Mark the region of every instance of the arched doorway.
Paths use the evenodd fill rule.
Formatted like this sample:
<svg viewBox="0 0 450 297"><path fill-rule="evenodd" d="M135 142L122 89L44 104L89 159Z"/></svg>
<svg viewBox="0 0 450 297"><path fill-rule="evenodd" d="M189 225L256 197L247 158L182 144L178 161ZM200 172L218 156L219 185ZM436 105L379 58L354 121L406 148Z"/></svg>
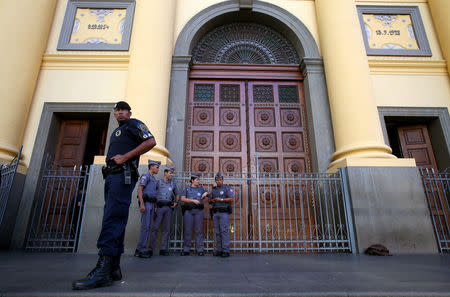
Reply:
<svg viewBox="0 0 450 297"><path fill-rule="evenodd" d="M189 93L186 120L185 170L200 172L256 172L257 156L259 165L258 170L264 172L289 172L298 173L311 171L306 114L303 90L303 77L300 72L298 55L290 42L271 27L257 23L243 22L233 22L213 29L202 37L192 51L193 64L189 76Z"/></svg>
<svg viewBox="0 0 450 297"><path fill-rule="evenodd" d="M308 174L306 179L300 179L303 175L290 173L326 171L334 150L334 142L323 65L315 40L305 25L290 13L272 4L254 0L250 10L246 1L231 0L216 4L198 13L185 26L178 36L173 55L166 141L166 145L178 171L226 172L227 184L232 186L236 193L230 225L232 249L242 251L257 251L332 250L336 248L335 243L316 242L330 226L337 226L333 230L342 234L335 237L344 237L345 224L340 224L341 211L336 211L340 219L335 221L331 211L338 205L326 205L332 201L339 204L339 210L343 210L340 180L335 178L328 180L326 175ZM206 218L204 228L206 250L213 249L211 222ZM171 248L178 249L182 236L182 225L176 222ZM214 180L213 175L203 175L203 185L209 188ZM314 199L327 196L322 211L316 211L323 205ZM186 175L177 177L182 188L187 180ZM264 173L265 180L254 174L257 168ZM348 246L348 237L341 241ZM258 166L254 157L258 152ZM209 217L205 209L205 218Z"/></svg>
<svg viewBox="0 0 450 297"><path fill-rule="evenodd" d="M194 48L199 43L201 38L206 36L204 32L210 32L223 25L238 22L254 23L269 26L291 44L297 54L297 60L295 64L300 64L296 71L300 69L303 80L303 95L305 107L305 111L308 116L306 125L309 138L309 147L312 172L324 171L328 168L334 149L333 133L323 65L316 42L306 26L297 18L287 11L270 3L254 0L251 9L237 0L230 0L213 5L195 15L185 26L178 36L175 46L172 62L171 80L166 135L166 146L170 152L170 157L178 170L190 170L186 165L185 148L188 144L184 135L187 124L187 103L189 99L189 81L194 78L190 76L198 65L192 56ZM226 51L221 57L228 58L228 62L233 60L232 52ZM214 65L218 62L208 62ZM237 48L243 49L243 45Z"/></svg>

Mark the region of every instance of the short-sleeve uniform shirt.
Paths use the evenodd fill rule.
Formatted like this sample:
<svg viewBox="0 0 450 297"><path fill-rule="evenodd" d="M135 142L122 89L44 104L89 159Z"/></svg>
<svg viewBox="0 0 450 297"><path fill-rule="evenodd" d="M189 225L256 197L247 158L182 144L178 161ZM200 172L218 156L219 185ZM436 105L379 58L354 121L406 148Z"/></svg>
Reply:
<svg viewBox="0 0 450 297"><path fill-rule="evenodd" d="M145 124L138 120L133 118L130 118L114 130L110 138L110 142L108 152L106 158L106 163L111 166L116 164L111 158L118 154L123 155L134 149L138 146L143 142L153 137ZM137 156L130 161L137 162L134 164L138 165L139 161L139 156Z"/></svg>
<svg viewBox="0 0 450 297"><path fill-rule="evenodd" d="M194 199L200 201L201 203L202 199L202 195L206 192L208 192L201 186L195 187L191 187L189 186L184 189L181 195L181 196L185 196L186 198L194 200Z"/></svg>
<svg viewBox="0 0 450 297"><path fill-rule="evenodd" d="M229 198L234 198L234 191L227 185L223 185L220 187L214 187L211 192L211 198L224 198L222 199ZM229 204L230 203L218 201L220 202L215 202L214 206L219 208L221 207L225 207L229 205Z"/></svg>
<svg viewBox="0 0 450 297"><path fill-rule="evenodd" d="M157 182L156 189L157 193L156 195L157 201L173 201L173 199L178 193L177 187L175 183L171 181L167 183L162 179Z"/></svg>
<svg viewBox="0 0 450 297"><path fill-rule="evenodd" d="M158 181L148 172L147 172L141 176L139 180L139 186L143 186L143 194L149 197L150 198L156 198L156 193L157 193L156 189Z"/></svg>

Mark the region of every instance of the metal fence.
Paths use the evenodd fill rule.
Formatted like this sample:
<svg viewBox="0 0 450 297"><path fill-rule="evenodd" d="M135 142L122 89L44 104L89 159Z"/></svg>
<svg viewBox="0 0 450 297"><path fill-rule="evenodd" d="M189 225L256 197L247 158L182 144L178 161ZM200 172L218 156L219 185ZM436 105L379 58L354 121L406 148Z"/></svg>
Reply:
<svg viewBox="0 0 450 297"><path fill-rule="evenodd" d="M234 189L235 196L232 215L230 217L230 230L231 252L355 252L355 246L345 171L340 171L332 174L324 173L305 173L301 174L287 173L224 173L225 183ZM77 252L80 226L85 201L87 182L90 174L89 167L71 168L72 169L54 168L48 160L41 173L32 211L32 217L25 250L57 252ZM169 246L170 251L181 251L183 244L183 222L180 205L174 210ZM215 247L213 224L208 204L205 203L203 231L205 239L205 251L213 251ZM189 184L190 172L177 172L174 179L180 192ZM210 191L214 185L214 173L202 173L201 181L206 190Z"/></svg>
<svg viewBox="0 0 450 297"><path fill-rule="evenodd" d="M22 149L22 145L19 150L18 155L8 164L4 164L0 165L0 225L2 224L3 218L5 214L10 195L10 194L19 162Z"/></svg>
<svg viewBox="0 0 450 297"><path fill-rule="evenodd" d="M230 217L230 230L231 250L237 252L356 252L347 185L344 170L333 174L323 173L305 173L301 174L285 173L224 173L225 184L230 185L236 195L233 205L233 213ZM180 207L175 210L169 243L170 251L181 251L183 243L183 222ZM211 215L205 202L205 213L203 226L205 239L205 251L211 251L215 249L214 231ZM190 172L178 172L175 178L179 192L189 184ZM202 173L201 182L204 188L209 191L214 184L214 173Z"/></svg>
<svg viewBox="0 0 450 297"><path fill-rule="evenodd" d="M56 251L75 252L77 249L81 221L85 200L87 183L89 176L89 167L85 166L69 168L55 168L46 162L40 178L39 187L36 192L29 232L26 243L26 250L33 251Z"/></svg>
<svg viewBox="0 0 450 297"><path fill-rule="evenodd" d="M431 218L440 252L450 253L450 209L449 205L450 201L450 173L448 169L443 172L436 172L432 169L420 168L420 172L422 176L423 183Z"/></svg>

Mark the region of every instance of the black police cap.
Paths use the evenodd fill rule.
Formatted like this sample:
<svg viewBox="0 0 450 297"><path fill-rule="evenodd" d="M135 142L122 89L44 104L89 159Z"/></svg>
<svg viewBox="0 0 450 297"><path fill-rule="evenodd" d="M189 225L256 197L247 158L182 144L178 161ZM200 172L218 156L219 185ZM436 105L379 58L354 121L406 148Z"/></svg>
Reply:
<svg viewBox="0 0 450 297"><path fill-rule="evenodd" d="M129 104L126 102L124 101L120 101L115 104L114 109L122 109L131 110L131 108Z"/></svg>

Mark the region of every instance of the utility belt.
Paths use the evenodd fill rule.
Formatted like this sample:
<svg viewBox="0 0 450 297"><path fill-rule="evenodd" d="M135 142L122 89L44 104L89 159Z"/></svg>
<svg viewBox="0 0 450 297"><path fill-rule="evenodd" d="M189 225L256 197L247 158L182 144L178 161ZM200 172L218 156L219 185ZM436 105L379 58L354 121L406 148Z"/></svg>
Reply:
<svg viewBox="0 0 450 297"><path fill-rule="evenodd" d="M139 175L138 171L136 167L132 162L127 162L127 163L119 165L118 164L114 165L110 165L104 166L102 168L102 175L105 180L107 176L111 174L115 174L119 173L124 172L124 183L128 185L130 185L133 177L136 181L138 179Z"/></svg>
<svg viewBox="0 0 450 297"><path fill-rule="evenodd" d="M155 203L156 201L156 197L149 197L148 195L144 194L143 197L144 202Z"/></svg>
<svg viewBox="0 0 450 297"><path fill-rule="evenodd" d="M156 203L158 207L170 206L168 207L170 207L174 205L175 204L171 201L157 201L157 203Z"/></svg>
<svg viewBox="0 0 450 297"><path fill-rule="evenodd" d="M198 204L198 205L194 203L186 203L181 206L183 214L187 210L198 209L202 209L200 210L204 209L204 207L203 203Z"/></svg>
<svg viewBox="0 0 450 297"><path fill-rule="evenodd" d="M212 212L213 214L218 212L221 213L227 213L232 214L232 207L233 206L229 205L225 207L214 207L212 208Z"/></svg>

